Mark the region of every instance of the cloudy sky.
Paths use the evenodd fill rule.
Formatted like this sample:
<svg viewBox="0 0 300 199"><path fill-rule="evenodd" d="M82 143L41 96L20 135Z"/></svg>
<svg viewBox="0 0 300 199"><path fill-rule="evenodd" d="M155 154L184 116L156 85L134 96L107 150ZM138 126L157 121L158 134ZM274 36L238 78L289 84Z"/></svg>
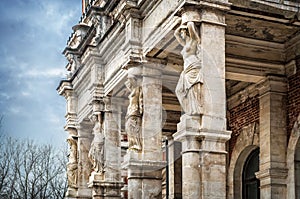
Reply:
<svg viewBox="0 0 300 199"><path fill-rule="evenodd" d="M65 122L64 116L65 112L65 99L57 94L56 89L61 79L65 77L66 72L65 68L66 60L61 53L66 45L66 42L72 31L71 27L79 22L81 14L81 0L1 0L0 13L0 110L0 114L3 115L2 127L1 131L14 137L31 138L40 142L56 144L65 142L66 134L63 129Z"/></svg>

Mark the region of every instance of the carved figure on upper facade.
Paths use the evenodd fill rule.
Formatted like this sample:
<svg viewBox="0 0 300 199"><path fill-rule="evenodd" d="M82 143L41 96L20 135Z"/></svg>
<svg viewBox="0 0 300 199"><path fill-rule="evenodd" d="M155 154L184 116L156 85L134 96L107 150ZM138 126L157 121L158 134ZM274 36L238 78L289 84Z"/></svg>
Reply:
<svg viewBox="0 0 300 199"><path fill-rule="evenodd" d="M78 171L78 167L77 163L68 163L67 166L67 175L68 185L69 187L73 187L76 188L77 186Z"/></svg>
<svg viewBox="0 0 300 199"><path fill-rule="evenodd" d="M67 60L69 61L70 68L69 66L70 70L69 68L70 72L70 75L74 74L75 72L79 67L79 61L77 56L72 54L68 54L67 56Z"/></svg>
<svg viewBox="0 0 300 199"><path fill-rule="evenodd" d="M83 40L86 35L89 28L90 28L87 24L80 22L81 23L77 24L74 26L72 28L74 32L70 46L72 48L77 48Z"/></svg>
<svg viewBox="0 0 300 199"><path fill-rule="evenodd" d="M69 163L77 163L77 142L74 138L70 137L67 140L67 141L69 145L69 156L68 154Z"/></svg>
<svg viewBox="0 0 300 199"><path fill-rule="evenodd" d="M127 110L126 119L125 129L127 133L128 140L129 146L129 150L137 151L141 151L142 149L142 141L141 130L143 110L143 101L142 90L141 86L138 85L138 81L136 77L134 76L128 76L128 80L125 83L125 84L127 88L130 92L129 97L129 105Z"/></svg>
<svg viewBox="0 0 300 199"><path fill-rule="evenodd" d="M94 15L92 19L92 21L96 29L96 33L94 38L93 39L92 43L94 44L98 44L96 43L101 39L103 30L102 23L102 17L99 15Z"/></svg>
<svg viewBox="0 0 300 199"><path fill-rule="evenodd" d="M201 89L203 82L203 75L201 70L202 66L200 58L198 56L200 49L200 42L201 40L199 36L194 22L190 21L185 25L182 24L175 32L174 35L177 40L183 47L181 53L183 58L184 64L184 69L181 74L178 83L176 87L176 94L179 101L185 114L190 115L199 115L203 112L202 109L202 96Z"/></svg>
<svg viewBox="0 0 300 199"><path fill-rule="evenodd" d="M93 130L93 132L94 136L88 156L90 159L93 166L93 170L98 173L103 173L104 171L104 146L105 138L103 132L103 116L99 115L93 115L91 119L94 123L95 124Z"/></svg>
<svg viewBox="0 0 300 199"><path fill-rule="evenodd" d="M76 187L77 185L78 172L77 157L77 141L73 138L71 137L67 139L67 141L69 144L69 153L68 157L69 161L67 165L67 174L68 186L71 187Z"/></svg>

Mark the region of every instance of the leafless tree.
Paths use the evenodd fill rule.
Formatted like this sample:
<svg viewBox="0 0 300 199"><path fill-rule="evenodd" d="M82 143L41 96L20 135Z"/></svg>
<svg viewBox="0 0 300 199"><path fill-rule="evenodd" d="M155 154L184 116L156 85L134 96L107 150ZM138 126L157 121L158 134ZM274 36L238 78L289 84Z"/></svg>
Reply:
<svg viewBox="0 0 300 199"><path fill-rule="evenodd" d="M67 187L65 166L66 164L66 150L57 151L50 145L40 145L33 142L34 141L26 140L14 139L4 135L0 135L0 198L6 199L7 198L38 199L51 198L56 199L63 198Z"/></svg>

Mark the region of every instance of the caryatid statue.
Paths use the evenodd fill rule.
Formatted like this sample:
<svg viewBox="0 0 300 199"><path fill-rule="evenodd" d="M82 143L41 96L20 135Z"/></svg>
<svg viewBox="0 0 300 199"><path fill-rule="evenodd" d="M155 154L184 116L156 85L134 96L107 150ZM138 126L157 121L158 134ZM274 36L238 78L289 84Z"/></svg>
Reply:
<svg viewBox="0 0 300 199"><path fill-rule="evenodd" d="M138 82L137 78L133 75L128 75L128 79L125 83L126 86L130 92L129 97L129 105L127 110L126 119L125 129L127 133L128 141L129 145L128 149L130 150L137 151L141 151L142 149L142 130L141 126L142 126L143 104L143 100L142 89Z"/></svg>
<svg viewBox="0 0 300 199"><path fill-rule="evenodd" d="M92 116L91 120L94 122L94 126L93 130L94 138L91 144L91 147L88 156L89 157L91 161L93 166L93 170L98 173L103 173L104 171L104 144L105 140L103 128L103 117L100 113L99 115L92 115Z"/></svg>
<svg viewBox="0 0 300 199"><path fill-rule="evenodd" d="M74 138L70 137L67 140L67 141L69 144L70 149L69 152L69 156L68 154L69 161L67 165L67 175L68 183L69 187L76 187L77 185L77 172L78 168L77 161L77 142Z"/></svg>
<svg viewBox="0 0 300 199"><path fill-rule="evenodd" d="M183 58L184 64L184 69L181 74L178 83L176 87L176 94L179 101L185 114L190 115L199 115L203 113L202 108L202 98L201 87L203 83L203 75L201 70L202 66L200 58L197 55L200 49L200 42L201 40L194 22L189 20L186 24L181 24L179 28L177 28L174 34L177 40L183 47L181 53Z"/></svg>
<svg viewBox="0 0 300 199"><path fill-rule="evenodd" d="M68 59L70 66L70 70L69 68L70 72L70 75L74 74L77 69L78 69L80 65L77 55L72 54L68 54L67 57L67 61Z"/></svg>

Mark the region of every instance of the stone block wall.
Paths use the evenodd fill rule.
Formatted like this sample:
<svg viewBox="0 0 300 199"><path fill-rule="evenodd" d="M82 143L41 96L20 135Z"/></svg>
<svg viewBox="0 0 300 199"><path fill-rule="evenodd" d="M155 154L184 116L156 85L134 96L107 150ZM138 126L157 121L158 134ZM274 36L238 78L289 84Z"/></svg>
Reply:
<svg viewBox="0 0 300 199"><path fill-rule="evenodd" d="M247 99L242 103L237 106L230 109L227 113L227 117L229 130L233 131L232 132L231 138L229 141L229 159L230 159L232 152L242 128L250 124L255 122L259 123L259 100L258 95Z"/></svg>
<svg viewBox="0 0 300 199"><path fill-rule="evenodd" d="M288 139L289 139L294 123L295 123L300 112L300 57L299 57L296 62L296 66L297 70L295 74L289 77L288 78L288 85L287 104L287 110L288 114L287 121L287 127Z"/></svg>

